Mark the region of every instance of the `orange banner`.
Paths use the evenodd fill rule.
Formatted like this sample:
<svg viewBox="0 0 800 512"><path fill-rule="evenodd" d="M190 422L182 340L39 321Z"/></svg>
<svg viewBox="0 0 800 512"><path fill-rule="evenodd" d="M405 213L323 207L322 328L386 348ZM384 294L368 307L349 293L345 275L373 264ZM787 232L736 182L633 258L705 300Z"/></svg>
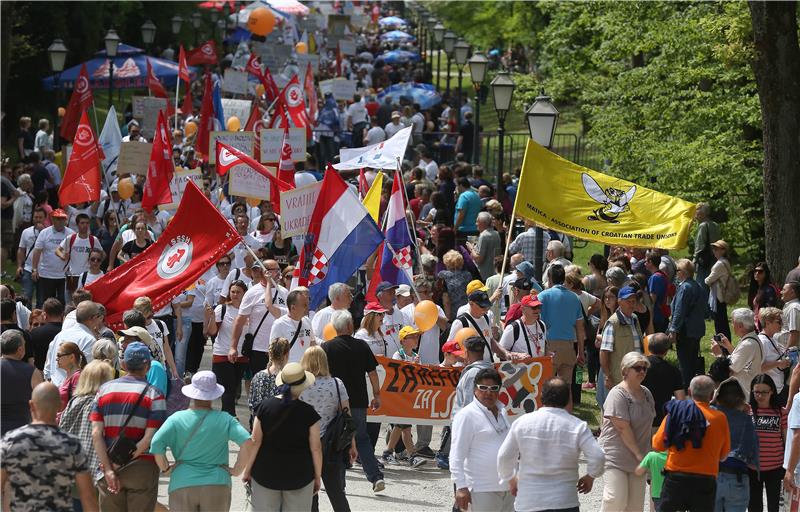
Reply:
<svg viewBox="0 0 800 512"><path fill-rule="evenodd" d="M374 411L370 410L368 421L408 424L449 425L457 386L463 367L445 367L433 365L423 365L377 356L380 365L377 370L381 384L381 407ZM553 373L551 357L530 358L526 363L501 362L494 365L504 380L499 399L504 405L511 421L528 412L532 412L541 405L541 386Z"/></svg>

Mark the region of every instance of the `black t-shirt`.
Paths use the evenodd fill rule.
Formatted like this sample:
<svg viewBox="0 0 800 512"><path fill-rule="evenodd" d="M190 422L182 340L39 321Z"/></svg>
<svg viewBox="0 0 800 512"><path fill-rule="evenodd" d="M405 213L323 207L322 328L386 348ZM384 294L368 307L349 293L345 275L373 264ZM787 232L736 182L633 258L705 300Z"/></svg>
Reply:
<svg viewBox="0 0 800 512"><path fill-rule="evenodd" d="M291 258L297 255L297 251L290 238L284 241L284 246L281 248L276 246L272 241L267 244L267 248L271 251L273 258L279 265L282 270L286 268L290 263Z"/></svg>
<svg viewBox="0 0 800 512"><path fill-rule="evenodd" d="M15 190L13 186L4 178L0 184L0 193L6 200L13 198ZM6 207L3 207L0 213L0 218L5 220L9 220L13 219L13 202Z"/></svg>
<svg viewBox="0 0 800 512"><path fill-rule="evenodd" d="M126 243L120 251L127 254L132 258L137 255L143 252L148 247L154 242L146 239L144 247L139 247L134 239Z"/></svg>
<svg viewBox="0 0 800 512"><path fill-rule="evenodd" d="M351 408L367 408L369 403L367 391L365 374L376 369L378 364L372 351L365 341L357 339L348 335L341 335L321 345L327 354L331 375L342 380L348 393Z"/></svg>
<svg viewBox="0 0 800 512"><path fill-rule="evenodd" d="M309 442L309 428L320 420L320 416L311 405L299 400L293 400L284 407L280 398L271 397L262 401L256 410L256 416L260 421L263 437L251 471L252 478L263 487L275 490L292 490L299 489L309 484L314 478L314 467Z"/></svg>
<svg viewBox="0 0 800 512"><path fill-rule="evenodd" d="M659 426L666 414L664 408L665 404L672 398L674 391L684 389L682 377L679 369L659 356L651 355L647 357L651 365L642 384L649 389L654 398L656 415L653 421L653 426Z"/></svg>
<svg viewBox="0 0 800 512"><path fill-rule="evenodd" d="M473 146L474 133L475 125L470 121L461 125L459 130L459 134L462 138L462 143L461 150L468 158L471 157L471 154Z"/></svg>
<svg viewBox="0 0 800 512"><path fill-rule="evenodd" d="M46 184L49 174L46 168L40 163L34 167L31 173L31 177L35 194L40 191L45 189Z"/></svg>
<svg viewBox="0 0 800 512"><path fill-rule="evenodd" d="M30 334L31 338L32 348L34 356L34 366L40 370L43 370L45 365L47 352L50 344L54 338L62 329L62 322L49 322L31 330Z"/></svg>
<svg viewBox="0 0 800 512"><path fill-rule="evenodd" d="M7 330L17 330L21 332L25 341L25 354L23 360L26 363L30 358L34 358L34 352L30 334L28 331L24 330L16 324L0 324L0 333L4 332Z"/></svg>

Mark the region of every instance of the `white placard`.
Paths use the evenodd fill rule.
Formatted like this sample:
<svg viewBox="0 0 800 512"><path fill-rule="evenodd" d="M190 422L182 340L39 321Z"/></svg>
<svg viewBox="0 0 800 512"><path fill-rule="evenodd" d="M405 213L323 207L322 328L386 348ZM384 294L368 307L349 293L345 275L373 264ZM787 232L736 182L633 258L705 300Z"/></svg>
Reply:
<svg viewBox="0 0 800 512"><path fill-rule="evenodd" d="M239 118L242 127L244 127L249 117L251 109L252 101L250 100L222 98L221 100L226 122L230 117L235 116Z"/></svg>
<svg viewBox="0 0 800 512"><path fill-rule="evenodd" d="M243 152L249 156L253 156L254 136L253 132L249 131L238 131L234 132L230 131L211 131L209 139L209 164L215 165L216 161L216 141L218 140L230 146Z"/></svg>
<svg viewBox="0 0 800 512"><path fill-rule="evenodd" d="M133 116L140 124L140 130L142 135L148 139L152 139L158 118L158 112L162 110L167 113L168 109L167 98L160 98L144 96L133 96L132 101Z"/></svg>
<svg viewBox="0 0 800 512"><path fill-rule="evenodd" d="M351 38L344 38L339 41L339 48L344 56L352 56L356 54L356 48L355 41Z"/></svg>
<svg viewBox="0 0 800 512"><path fill-rule="evenodd" d="M280 159L280 154L284 133L284 128L277 128L269 129L265 128L260 131L260 148L261 152L260 157L261 162L277 163ZM305 161L307 148L306 145L306 132L305 128L289 128L289 143L292 149L292 159L295 163Z"/></svg>
<svg viewBox="0 0 800 512"><path fill-rule="evenodd" d="M188 182L193 181L202 191L203 184L202 172L200 168L192 169L186 169L181 167L177 167L170 184L170 189L172 197L172 202L168 204L159 205L159 209L164 210L173 210L177 209Z"/></svg>
<svg viewBox="0 0 800 512"><path fill-rule="evenodd" d="M247 94L248 77L248 73L230 68L225 70L224 77L222 84L222 89L225 91L236 94Z"/></svg>
<svg viewBox="0 0 800 512"><path fill-rule="evenodd" d="M318 82L320 90L323 97L329 93L333 94L334 99L339 100L352 101L353 97L356 92L356 86L357 82L354 80L349 80L342 78L336 78Z"/></svg>
<svg viewBox="0 0 800 512"><path fill-rule="evenodd" d="M117 168L117 176L124 174L129 174L146 175L152 150L152 143L147 143L136 141L121 142Z"/></svg>
<svg viewBox="0 0 800 512"><path fill-rule="evenodd" d="M281 231L284 238L293 236L306 234L310 220L322 186L322 181L280 193L281 209Z"/></svg>
<svg viewBox="0 0 800 512"><path fill-rule="evenodd" d="M318 73L320 59L319 55L313 54L298 54L296 58L298 66L301 71L301 75L305 76L304 75L308 65L308 63L311 63L312 70L314 73Z"/></svg>
<svg viewBox="0 0 800 512"><path fill-rule="evenodd" d="M256 198L266 200L270 200L270 180L264 176L246 166L235 166L229 173L229 194L233 196ZM275 177L278 171L275 168L267 167L268 171Z"/></svg>

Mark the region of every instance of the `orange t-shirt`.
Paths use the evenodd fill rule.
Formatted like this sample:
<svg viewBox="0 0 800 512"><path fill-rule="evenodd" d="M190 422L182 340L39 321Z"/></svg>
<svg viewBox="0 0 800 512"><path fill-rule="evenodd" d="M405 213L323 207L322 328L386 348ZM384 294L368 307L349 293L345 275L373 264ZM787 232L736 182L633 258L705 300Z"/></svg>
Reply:
<svg viewBox="0 0 800 512"><path fill-rule="evenodd" d="M673 445L667 449L664 437L665 426L670 416L665 417L652 439L653 450L661 451L668 450L668 455L665 470L670 471L713 476L717 476L720 461L725 459L730 451L730 437L729 428L726 416L721 412L711 408L707 402L695 402L702 412L709 424L706 429L701 448L694 448L688 439L685 444L683 449L679 450Z"/></svg>

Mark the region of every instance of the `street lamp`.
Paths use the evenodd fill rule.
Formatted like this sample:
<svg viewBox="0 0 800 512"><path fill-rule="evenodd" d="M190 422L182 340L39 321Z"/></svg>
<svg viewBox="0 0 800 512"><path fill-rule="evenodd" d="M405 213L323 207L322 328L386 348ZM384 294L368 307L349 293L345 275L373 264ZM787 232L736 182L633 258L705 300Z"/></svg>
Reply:
<svg viewBox="0 0 800 512"><path fill-rule="evenodd" d="M545 94L543 87L531 107L525 112L531 139L547 149L551 149L559 114L559 112L552 103L550 97ZM544 262L543 230L538 224L535 229L534 265L536 278L541 282L542 274Z"/></svg>
<svg viewBox="0 0 800 512"><path fill-rule="evenodd" d="M157 28L155 24L149 19L141 26L141 31L142 39L149 53L150 46L154 41Z"/></svg>
<svg viewBox="0 0 800 512"><path fill-rule="evenodd" d="M60 92L60 75L64 68L66 58L68 51L62 40L57 38L53 42L47 49L48 57L51 70L55 73L55 80L56 114L54 118L53 129L53 147L55 152L60 149L60 136L58 128L58 107Z"/></svg>
<svg viewBox="0 0 800 512"><path fill-rule="evenodd" d="M475 92L475 121L473 139L473 148L472 163L475 164L479 162L480 123L480 90L485 78L486 72L488 65L488 58L482 53L476 53L470 58L468 62L471 78Z"/></svg>
<svg viewBox="0 0 800 512"><path fill-rule="evenodd" d="M201 25L202 21L202 15L198 12L196 12L191 15L191 19L192 25L194 29L194 41L196 47L198 43L198 31Z"/></svg>
<svg viewBox="0 0 800 512"><path fill-rule="evenodd" d="M467 62L470 46L460 38L454 47L454 55L458 70L458 93L457 97L458 99L456 105L458 111L457 118L457 126L461 126L461 116L460 112L462 100L462 81L463 69Z"/></svg>
<svg viewBox="0 0 800 512"><path fill-rule="evenodd" d="M228 22L230 11L230 6L228 1L225 1L222 8L223 12L223 16L224 24L223 28L222 45L224 50L226 48L225 41L228 35L227 31L228 29Z"/></svg>
<svg viewBox="0 0 800 512"><path fill-rule="evenodd" d="M492 91L494 101L494 105L498 118L498 154L497 165L496 188L498 200L502 202L502 197L505 193L502 185L504 141L505 127L504 127L506 116L511 107L512 98L515 85L507 71L499 71L490 84Z"/></svg>
<svg viewBox="0 0 800 512"><path fill-rule="evenodd" d="M437 47L437 89L441 74L441 54L443 37L445 32L445 27L441 22L437 22L433 29L433 33L434 37Z"/></svg>
<svg viewBox="0 0 800 512"><path fill-rule="evenodd" d="M452 55L455 44L457 37L453 32L447 31L443 38L443 44L444 48L447 58L447 66L446 89L449 102L450 100L449 96L450 92L450 68Z"/></svg>
<svg viewBox="0 0 800 512"><path fill-rule="evenodd" d="M171 27L173 35L177 35L181 32L181 28L183 20L182 16L176 15L171 20Z"/></svg>
<svg viewBox="0 0 800 512"><path fill-rule="evenodd" d="M109 109L111 108L113 95L113 77L114 59L117 55L120 39L115 30L113 29L109 29L104 39L106 53L109 60Z"/></svg>
<svg viewBox="0 0 800 512"><path fill-rule="evenodd" d="M428 72L430 77L432 82L433 70L433 64L434 42L435 42L434 35L434 28L437 22L436 18L430 15L426 18L427 32L428 36L427 37L429 44Z"/></svg>

